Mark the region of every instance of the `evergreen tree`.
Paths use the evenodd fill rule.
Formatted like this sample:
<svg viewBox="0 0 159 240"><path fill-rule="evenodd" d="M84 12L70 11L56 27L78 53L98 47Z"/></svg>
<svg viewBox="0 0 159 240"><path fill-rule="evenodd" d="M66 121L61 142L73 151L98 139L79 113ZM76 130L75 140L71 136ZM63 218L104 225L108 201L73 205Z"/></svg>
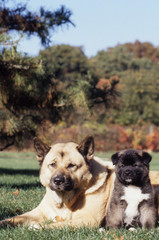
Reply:
<svg viewBox="0 0 159 240"><path fill-rule="evenodd" d="M16 45L17 47L17 42L15 42L8 36L13 30L21 33L25 33L29 36L37 34L43 45L49 45L51 35L55 30L56 28L65 24L73 24L71 20L70 20L72 12L63 6L59 9L55 11L46 10L42 7L38 15L28 10L26 5L20 4L13 8L6 7L5 1L1 1L0 14L0 40L1 44L0 55L0 129L0 151L13 144L19 145L22 141L22 139L35 135L38 125L45 119L51 119L52 122L56 122L60 117L61 112L65 106L60 104L62 92L56 91L56 85L52 80L47 73L45 73L40 58L32 58L24 56L17 52Z"/></svg>

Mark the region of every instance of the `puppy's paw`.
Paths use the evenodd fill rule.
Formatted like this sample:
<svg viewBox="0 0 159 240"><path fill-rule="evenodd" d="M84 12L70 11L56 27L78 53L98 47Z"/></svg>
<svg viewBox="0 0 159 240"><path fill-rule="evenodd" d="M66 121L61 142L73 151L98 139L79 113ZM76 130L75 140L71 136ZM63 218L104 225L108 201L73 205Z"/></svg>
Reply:
<svg viewBox="0 0 159 240"><path fill-rule="evenodd" d="M137 232L137 229L133 228L135 227L130 227L128 230L132 232Z"/></svg>
<svg viewBox="0 0 159 240"><path fill-rule="evenodd" d="M101 233L106 231L105 230L104 228L99 228L99 232Z"/></svg>

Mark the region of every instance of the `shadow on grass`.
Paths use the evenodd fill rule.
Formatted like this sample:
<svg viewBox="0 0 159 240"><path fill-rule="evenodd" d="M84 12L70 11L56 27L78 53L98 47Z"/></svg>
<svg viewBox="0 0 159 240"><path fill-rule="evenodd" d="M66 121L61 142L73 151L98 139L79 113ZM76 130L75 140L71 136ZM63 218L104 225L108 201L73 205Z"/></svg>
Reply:
<svg viewBox="0 0 159 240"><path fill-rule="evenodd" d="M0 174L4 174L13 175L17 174L24 175L28 175L39 176L39 170L29 169L12 169L4 168L0 168Z"/></svg>
<svg viewBox="0 0 159 240"><path fill-rule="evenodd" d="M40 182L36 178L38 178L39 180L39 170L25 169L14 169L0 168L0 175L1 177L6 176L12 176L11 180L4 182L5 181L0 182L0 187L18 188L25 189L23 190L30 189L40 187L42 186ZM35 180L34 178L28 181L28 177L25 181L21 180L17 181L16 178L20 179L19 178L20 174L22 176L31 176L35 177ZM14 183L13 177L15 178L15 182Z"/></svg>
<svg viewBox="0 0 159 240"><path fill-rule="evenodd" d="M0 206L1 208L0 221L8 218L23 214L22 210L20 209L13 210L8 207L9 208L4 208ZM2 227L2 226L0 226L0 230ZM6 226L8 225L4 226L3 227L8 227Z"/></svg>
<svg viewBox="0 0 159 240"><path fill-rule="evenodd" d="M26 190L39 187L43 187L42 186L40 182L35 182L37 183L30 183L26 184L28 183L16 184L8 183L4 184L0 184L0 187L7 187L15 189L16 188Z"/></svg>

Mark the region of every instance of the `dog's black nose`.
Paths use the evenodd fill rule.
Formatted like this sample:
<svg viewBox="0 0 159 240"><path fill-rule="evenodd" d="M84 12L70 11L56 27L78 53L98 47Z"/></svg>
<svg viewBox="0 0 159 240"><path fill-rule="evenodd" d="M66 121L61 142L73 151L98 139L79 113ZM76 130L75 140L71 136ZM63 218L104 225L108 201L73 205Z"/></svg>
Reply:
<svg viewBox="0 0 159 240"><path fill-rule="evenodd" d="M127 169L125 172L126 176L131 176L132 175L132 171Z"/></svg>
<svg viewBox="0 0 159 240"><path fill-rule="evenodd" d="M65 181L64 177L62 176L56 176L56 178L55 176L53 180L56 185L60 185L64 183Z"/></svg>

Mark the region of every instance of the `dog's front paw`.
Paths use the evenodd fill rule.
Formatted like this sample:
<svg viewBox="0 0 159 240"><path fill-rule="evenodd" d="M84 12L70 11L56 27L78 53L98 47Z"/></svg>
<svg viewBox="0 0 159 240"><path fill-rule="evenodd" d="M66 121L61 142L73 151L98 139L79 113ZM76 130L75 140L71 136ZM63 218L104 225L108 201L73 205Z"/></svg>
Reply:
<svg viewBox="0 0 159 240"><path fill-rule="evenodd" d="M133 227L128 228L128 230L132 232L137 232L137 229Z"/></svg>
<svg viewBox="0 0 159 240"><path fill-rule="evenodd" d="M41 226L39 224L35 223L31 224L30 224L28 229L31 230L37 230L41 229Z"/></svg>
<svg viewBox="0 0 159 240"><path fill-rule="evenodd" d="M0 228L11 227L15 226L14 225L12 221L8 220L1 220L0 223Z"/></svg>
<svg viewBox="0 0 159 240"><path fill-rule="evenodd" d="M102 226L100 229L99 227L99 232L101 233L106 231Z"/></svg>

